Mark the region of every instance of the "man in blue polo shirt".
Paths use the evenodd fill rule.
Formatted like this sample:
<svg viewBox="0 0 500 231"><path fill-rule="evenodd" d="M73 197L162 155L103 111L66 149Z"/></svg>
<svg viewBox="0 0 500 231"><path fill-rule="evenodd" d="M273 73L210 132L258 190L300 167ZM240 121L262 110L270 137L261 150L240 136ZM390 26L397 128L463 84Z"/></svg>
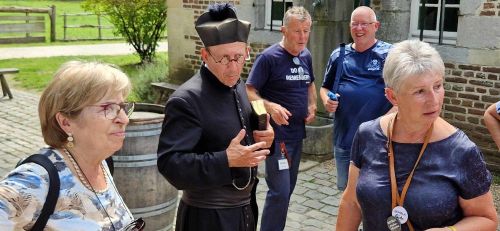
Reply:
<svg viewBox="0 0 500 231"><path fill-rule="evenodd" d="M488 107L484 114L484 118L485 124L498 148L500 151L500 101L498 101Z"/></svg>
<svg viewBox="0 0 500 231"><path fill-rule="evenodd" d="M271 153L266 160L266 181L269 188L264 206L261 222L261 231L277 231L284 230L289 202L296 183L302 148L302 141L305 137L305 123L309 123L314 119L316 110L316 93L313 74L311 54L306 47L312 22L309 13L302 7L293 7L285 13L281 30L283 36L282 41L264 50L257 58L253 66L246 83L248 96L250 100L264 99L265 108L272 118L271 124L275 133L274 148L270 149Z"/></svg>
<svg viewBox="0 0 500 231"><path fill-rule="evenodd" d="M344 190L347 183L352 141L355 133L361 123L374 119L388 112L392 106L385 96L384 91L385 85L382 76L382 71L386 56L392 45L376 39L375 34L380 25L376 18L375 12L371 8L364 6L360 6L353 11L351 15L350 30L354 43L346 45L343 62L340 66L337 61L340 54L340 48L335 49L330 56L320 92L320 96L327 111L335 113L334 126L334 155L337 171L337 186L338 190ZM328 97L329 90L336 93L338 98L333 100ZM338 67L342 68L340 76L335 77ZM338 78L338 89L333 89L336 78Z"/></svg>

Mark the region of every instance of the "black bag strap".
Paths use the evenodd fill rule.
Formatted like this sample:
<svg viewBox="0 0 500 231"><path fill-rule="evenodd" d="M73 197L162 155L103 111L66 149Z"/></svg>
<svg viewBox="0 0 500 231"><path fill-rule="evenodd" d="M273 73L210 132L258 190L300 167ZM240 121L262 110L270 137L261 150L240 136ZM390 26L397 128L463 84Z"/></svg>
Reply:
<svg viewBox="0 0 500 231"><path fill-rule="evenodd" d="M338 85L342 76L343 70L343 64L345 53L345 43L340 43L340 51L339 56L336 61L337 61L337 65L336 70L334 84L332 90L332 92L337 93L338 91Z"/></svg>
<svg viewBox="0 0 500 231"><path fill-rule="evenodd" d="M108 170L109 169L112 176L113 176L114 172L114 159L113 161L112 156L109 157L105 159L105 160L108 166Z"/></svg>
<svg viewBox="0 0 500 231"><path fill-rule="evenodd" d="M49 188L46 200L43 206L40 214L37 220L31 230L34 231L43 231L47 223L49 218L54 212L57 201L59 195L60 183L58 171L52 162L47 156L40 154L33 154L17 165L21 165L27 163L35 163L45 168L48 173L49 177Z"/></svg>

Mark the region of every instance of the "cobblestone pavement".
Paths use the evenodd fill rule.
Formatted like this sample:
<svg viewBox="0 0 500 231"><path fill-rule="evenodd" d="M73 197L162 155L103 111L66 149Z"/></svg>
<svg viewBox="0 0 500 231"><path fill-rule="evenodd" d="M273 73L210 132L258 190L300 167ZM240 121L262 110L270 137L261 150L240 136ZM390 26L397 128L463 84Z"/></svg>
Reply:
<svg viewBox="0 0 500 231"><path fill-rule="evenodd" d="M334 187L333 167L330 161L320 162L309 160L302 160L300 167L300 171L296 188L291 198L286 226L286 231L294 231L305 230L309 231L324 230L333 230L338 209L340 194ZM42 138L40 128L37 109L39 96L35 94L23 92L13 89L12 91L14 98L9 100L7 96L0 98L0 174L1 178L12 169L20 158L24 157L36 151L41 147L45 145ZM266 194L268 188L263 177L260 177L260 181L257 195L260 212L261 215ZM261 173L262 167L259 170Z"/></svg>
<svg viewBox="0 0 500 231"><path fill-rule="evenodd" d="M33 153L42 147L44 144L41 134L40 126L37 109L39 96L30 93L25 93L11 88L14 98L9 100L7 96L0 98L0 176L4 176L9 171L14 168L19 159Z"/></svg>
<svg viewBox="0 0 500 231"><path fill-rule="evenodd" d="M336 221L341 194L336 188L334 176L334 167L331 160L319 162L308 160L302 160L300 166L297 184L291 198L285 231L317 231L334 230ZM260 181L257 190L257 199L260 211L259 214L262 214L264 202L268 188L263 177L260 177ZM259 166L259 173L261 168Z"/></svg>

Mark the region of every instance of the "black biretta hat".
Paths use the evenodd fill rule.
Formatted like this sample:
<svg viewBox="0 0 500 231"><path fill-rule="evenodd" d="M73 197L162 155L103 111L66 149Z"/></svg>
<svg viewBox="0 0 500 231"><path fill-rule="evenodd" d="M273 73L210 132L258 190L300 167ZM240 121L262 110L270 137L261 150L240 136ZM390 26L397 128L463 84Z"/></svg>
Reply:
<svg viewBox="0 0 500 231"><path fill-rule="evenodd" d="M226 3L220 4L221 3L210 5L207 12L203 13L195 22L195 28L205 47L235 42L242 42L246 43L247 41L250 29L250 23L246 21L240 20L237 17L234 9L230 4Z"/></svg>

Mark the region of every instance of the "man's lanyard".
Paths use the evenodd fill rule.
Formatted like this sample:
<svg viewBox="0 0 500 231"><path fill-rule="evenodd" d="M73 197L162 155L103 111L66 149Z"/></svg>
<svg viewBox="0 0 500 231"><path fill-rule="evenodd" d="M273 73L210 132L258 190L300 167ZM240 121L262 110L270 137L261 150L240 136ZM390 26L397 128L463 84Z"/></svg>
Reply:
<svg viewBox="0 0 500 231"><path fill-rule="evenodd" d="M396 180L394 159L395 153L393 149L391 136L393 132L395 120L397 115L397 112L391 119L388 124L387 130L388 138L388 145L389 153L388 151L389 162L389 166L391 189L391 207L394 211L395 206L403 206L405 197L415 171L424 152L430 139L433 130L434 122L431 126L427 131L424 138L424 142L421 149L417 160L411 172L406 181L401 193L401 198L397 188L397 184ZM408 226L410 231L414 230L408 218Z"/></svg>
<svg viewBox="0 0 500 231"><path fill-rule="evenodd" d="M291 158L290 158L286 149L285 142L280 142L280 151L282 155L282 158L286 158L288 162L289 166L291 166Z"/></svg>

